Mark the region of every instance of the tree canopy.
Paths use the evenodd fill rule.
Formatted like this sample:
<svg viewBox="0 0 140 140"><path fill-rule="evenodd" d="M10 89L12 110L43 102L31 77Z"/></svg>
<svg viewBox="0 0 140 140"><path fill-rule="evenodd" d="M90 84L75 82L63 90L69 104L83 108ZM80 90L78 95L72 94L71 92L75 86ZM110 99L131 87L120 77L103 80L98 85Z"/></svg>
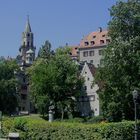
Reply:
<svg viewBox="0 0 140 140"><path fill-rule="evenodd" d="M18 67L15 61L13 60L8 60L2 59L2 61L0 63L0 110L4 113L8 114L13 113L18 105L18 96L16 92L16 88L17 82L14 75L14 72Z"/></svg>
<svg viewBox="0 0 140 140"><path fill-rule="evenodd" d="M111 42L107 47L105 51L104 62L104 67L100 68L97 78L103 81L104 85L100 92L100 96L103 115L110 120L115 121L119 121L123 119L133 119L134 117L134 106L133 102L132 91L135 89L140 89L140 84L139 80L140 74L140 1L136 0L128 0L127 2L119 1L110 9L110 13L112 18L110 22L109 23L109 35L111 38Z"/></svg>
<svg viewBox="0 0 140 140"><path fill-rule="evenodd" d="M36 105L37 109L41 112L39 108L39 106L43 108L44 110L45 108L44 113L48 113L48 110L49 106L53 106L56 113L56 114L60 112L61 112L61 117L63 118L66 113L70 112L74 112L74 105L76 96L78 96L82 85L82 79L79 74L78 67L71 59L69 55L68 56L69 48L58 48L54 56L49 58L47 62L45 59L38 59L30 69L29 71L31 87L31 95L33 100ZM44 103L39 104L41 100L44 100Z"/></svg>

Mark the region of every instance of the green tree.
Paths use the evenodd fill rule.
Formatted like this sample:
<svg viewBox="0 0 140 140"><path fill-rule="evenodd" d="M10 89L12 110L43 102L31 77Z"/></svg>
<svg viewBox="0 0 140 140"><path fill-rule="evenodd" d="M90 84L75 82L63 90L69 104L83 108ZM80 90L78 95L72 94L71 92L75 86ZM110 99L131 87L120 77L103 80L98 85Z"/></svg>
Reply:
<svg viewBox="0 0 140 140"><path fill-rule="evenodd" d="M38 56L39 58L48 59L50 59L51 55L52 57L53 51L51 49L51 44L48 40L46 41L45 41L44 45L41 45L43 46L39 49Z"/></svg>
<svg viewBox="0 0 140 140"><path fill-rule="evenodd" d="M74 108L73 104L74 104L76 99L75 99L78 95L81 89L82 84L82 80L79 75L78 66L73 62L68 54L69 50L69 48L61 48L57 49L55 54L54 57L50 58L48 62L47 62L43 59L38 59L34 65L33 65L29 71L30 75L31 88L31 92L32 98L36 105L38 106L39 101L38 100L38 96L42 96L47 98L48 99L46 103L46 104L51 105L48 103L51 103L54 107L56 112L61 112L61 116L62 120L65 114L69 112L73 113L75 108ZM45 109L46 113L48 113L48 108Z"/></svg>
<svg viewBox="0 0 140 140"><path fill-rule="evenodd" d="M14 72L18 67L15 61L11 60L5 60L3 59L0 64L0 110L4 113L9 114L14 112L17 106L18 102L17 98L18 96L16 92L16 88L17 82L14 75Z"/></svg>
<svg viewBox="0 0 140 140"><path fill-rule="evenodd" d="M110 12L112 17L112 19L109 23L109 34L112 40L105 51L104 63L104 67L100 69L98 75L98 79L103 81L104 85L100 91L100 96L103 115L107 118L112 121L119 121L123 119L133 119L134 110L133 109L134 107L133 102L132 91L136 88L140 89L140 84L139 80L140 74L140 1L136 0L129 0L126 2L119 1L111 8Z"/></svg>

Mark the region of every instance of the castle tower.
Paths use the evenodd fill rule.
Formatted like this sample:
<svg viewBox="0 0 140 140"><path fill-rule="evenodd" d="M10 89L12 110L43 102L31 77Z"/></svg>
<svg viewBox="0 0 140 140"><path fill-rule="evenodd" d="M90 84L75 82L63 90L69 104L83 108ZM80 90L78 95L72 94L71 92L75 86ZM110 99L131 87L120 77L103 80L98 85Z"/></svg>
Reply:
<svg viewBox="0 0 140 140"><path fill-rule="evenodd" d="M21 60L21 65L23 66L24 64L25 68L27 65L27 67L31 65L33 62L35 58L35 49L36 49L34 45L34 38L31 28L29 20L29 16L28 16L25 28L25 30L22 34L22 40L20 48L19 48Z"/></svg>
<svg viewBox="0 0 140 140"><path fill-rule="evenodd" d="M29 84L28 77L25 70L26 70L27 67L31 66L33 62L35 59L35 49L36 49L34 45L34 39L30 24L29 20L29 16L28 16L25 28L25 30L22 34L22 38L21 45L19 49L20 55L17 56L17 60L20 67L21 71L18 72L17 77L19 81L20 84L19 89L19 112L25 114L27 114L31 112L32 111L31 106L29 92Z"/></svg>

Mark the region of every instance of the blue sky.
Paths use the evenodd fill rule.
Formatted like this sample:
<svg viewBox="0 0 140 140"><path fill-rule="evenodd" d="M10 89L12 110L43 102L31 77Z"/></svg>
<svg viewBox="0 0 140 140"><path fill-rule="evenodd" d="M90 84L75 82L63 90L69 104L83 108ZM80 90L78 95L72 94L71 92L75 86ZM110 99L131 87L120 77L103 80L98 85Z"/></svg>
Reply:
<svg viewBox="0 0 140 140"><path fill-rule="evenodd" d="M46 41L44 40L48 40L52 43L52 48L54 49L60 46L64 46L67 42L70 45L78 45L82 37L93 31L98 30L98 27L102 27L105 29L107 28L107 24L110 19L110 15L108 9L117 2L114 0L1 0L0 5L0 56L9 56L14 57L18 54L18 50L21 44L21 35L24 30L27 17L28 13L30 16L30 22L32 30L34 34L34 43L37 48L37 52L39 47Z"/></svg>

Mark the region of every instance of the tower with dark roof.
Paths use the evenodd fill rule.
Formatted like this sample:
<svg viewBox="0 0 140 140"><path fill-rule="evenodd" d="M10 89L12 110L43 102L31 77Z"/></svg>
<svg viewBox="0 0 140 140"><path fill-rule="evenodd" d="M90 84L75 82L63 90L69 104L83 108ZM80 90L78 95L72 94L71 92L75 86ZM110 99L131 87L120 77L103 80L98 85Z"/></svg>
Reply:
<svg viewBox="0 0 140 140"><path fill-rule="evenodd" d="M22 113L26 114L31 112L31 105L29 95L29 86L28 77L26 73L26 68L32 65L32 64L35 59L35 54L34 37L33 32L32 32L29 20L29 15L26 22L25 30L22 34L22 38L21 45L19 49L20 54L17 56L17 60L21 70L17 73L17 77L19 81L20 84L19 89L19 112Z"/></svg>
<svg viewBox="0 0 140 140"><path fill-rule="evenodd" d="M29 20L29 16L28 16L25 28L25 30L22 34L22 40L20 48L19 47L21 62L20 60L21 65L27 67L25 66L30 66L34 60L35 58L35 51L34 40L34 36L32 32Z"/></svg>

